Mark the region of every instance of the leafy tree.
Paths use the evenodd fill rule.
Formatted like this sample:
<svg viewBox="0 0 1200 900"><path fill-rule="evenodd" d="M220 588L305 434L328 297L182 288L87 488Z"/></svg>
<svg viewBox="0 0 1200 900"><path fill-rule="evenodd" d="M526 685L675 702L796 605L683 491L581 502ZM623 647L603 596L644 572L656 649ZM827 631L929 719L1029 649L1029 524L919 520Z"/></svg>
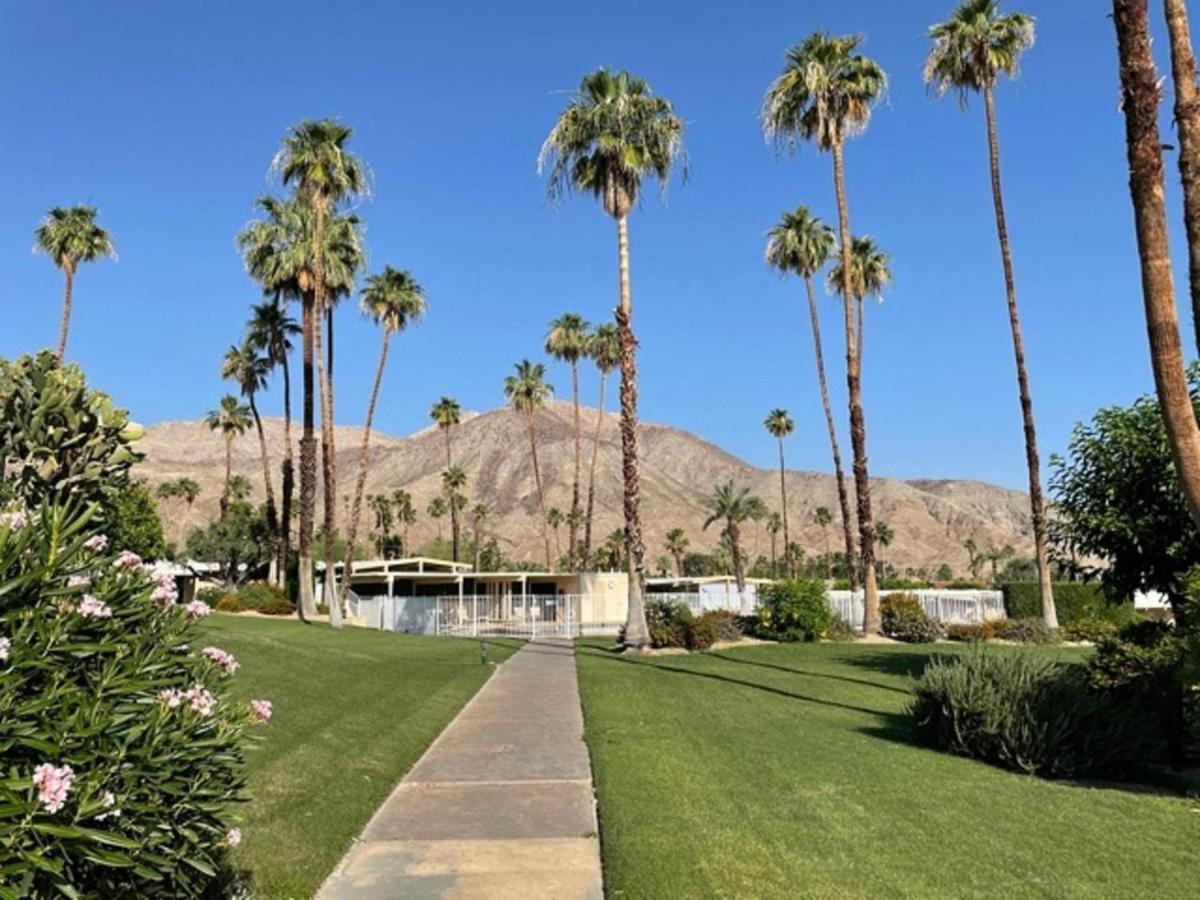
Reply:
<svg viewBox="0 0 1200 900"><path fill-rule="evenodd" d="M713 522L724 521L723 535L728 539L732 558L733 574L740 592L745 592L745 578L742 549L740 545L740 526L744 522L759 515L761 501L746 487L735 487L732 481L718 486L706 504L710 513L703 526L706 531Z"/></svg>
<svg viewBox="0 0 1200 900"><path fill-rule="evenodd" d="M553 568L548 527L548 516L537 452L537 444L534 419L536 411L543 406L553 391L553 387L545 382L545 366L524 360L514 366L516 374L505 378L504 392L511 405L524 416L527 426L535 481L541 514L541 527L544 543L546 565L548 570Z"/></svg>
<svg viewBox="0 0 1200 900"><path fill-rule="evenodd" d="M682 154L683 122L667 99L655 96L646 81L623 71L614 72L601 68L584 77L578 90L543 143L538 161L539 171L549 170L549 196L555 199L572 190L593 195L617 224L619 303L615 314L620 346L621 389L620 394L625 528L630 586L627 623L624 632L626 645L641 648L650 644L643 603L644 551L641 523L637 449L636 368L636 339L633 331L627 217L638 201L643 181L653 175L664 192L672 170Z"/></svg>
<svg viewBox="0 0 1200 900"><path fill-rule="evenodd" d="M936 574L936 580L942 582L948 582L953 580L954 576L952 568L947 564L943 563L939 567Z"/></svg>
<svg viewBox="0 0 1200 900"><path fill-rule="evenodd" d="M867 461L866 434L853 306L851 235L844 171L844 140L866 130L872 108L886 86L886 74L876 62L856 52L862 38L815 33L788 51L784 70L768 88L761 114L764 132L787 149L794 149L799 139L814 141L819 150L832 153L841 263L850 431L853 452L860 553L864 577L864 632L871 635L882 632L874 560L874 526Z"/></svg>
<svg viewBox="0 0 1200 900"><path fill-rule="evenodd" d="M178 498L184 500L190 508L200 493L200 485L192 479L184 476L176 479L165 481L159 484L155 491L155 495L159 498L166 500Z"/></svg>
<svg viewBox="0 0 1200 900"><path fill-rule="evenodd" d="M53 207L35 231L35 250L47 254L65 276L64 295L56 357L60 364L64 357L72 311L74 278L79 264L99 260L103 255L115 259L116 255L111 236L96 223L97 207L78 205L70 207Z"/></svg>
<svg viewBox="0 0 1200 900"><path fill-rule="evenodd" d="M587 354L597 369L599 385L598 411L593 439L592 455L590 467L586 511L584 517L584 534L581 558L585 563L591 562L592 532L595 490L595 478L605 405L605 393L607 377L620 363L620 340L616 324L606 322L596 326L589 337Z"/></svg>
<svg viewBox="0 0 1200 900"><path fill-rule="evenodd" d="M791 543L788 526L787 507L786 472L784 448L784 439L794 431L794 422L786 410L781 408L776 408L771 411L764 421L764 426L771 435L776 438L778 445L782 517L781 524L785 549ZM776 555L774 545L775 533L772 533L772 563L774 567Z"/></svg>
<svg viewBox="0 0 1200 900"><path fill-rule="evenodd" d="M590 324L578 314L567 313L551 321L545 344L546 352L555 359L566 363L571 367L572 386L574 454L573 459L572 503L567 520L569 527L568 571L575 571L577 567L575 557L578 525L581 519L580 491L581 473L581 430L578 368L580 360L587 356L590 339Z"/></svg>
<svg viewBox="0 0 1200 900"><path fill-rule="evenodd" d="M223 519L228 511L231 493L232 465L232 445L234 440L249 428L249 409L239 404L237 398L231 395L225 395L221 400L219 407L209 411L206 417L206 424L211 430L220 432L225 445L225 465L224 488L220 503L220 514Z"/></svg>
<svg viewBox="0 0 1200 900"><path fill-rule="evenodd" d="M193 530L186 539L186 550L189 557L198 561L218 563L225 584L232 586L258 575L271 558L269 532L264 513L242 500L230 504L225 516L203 528Z"/></svg>
<svg viewBox="0 0 1200 900"><path fill-rule="evenodd" d="M127 483L115 494L112 517L108 532L110 542L113 546L129 550L148 560L165 558L169 555L161 521L152 494L144 481L135 480Z"/></svg>

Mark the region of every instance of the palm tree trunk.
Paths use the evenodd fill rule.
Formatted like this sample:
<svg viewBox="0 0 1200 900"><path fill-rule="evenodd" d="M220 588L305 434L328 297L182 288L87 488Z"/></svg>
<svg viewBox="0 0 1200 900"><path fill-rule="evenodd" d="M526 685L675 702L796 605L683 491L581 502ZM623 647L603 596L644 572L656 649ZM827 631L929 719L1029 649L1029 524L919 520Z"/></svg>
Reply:
<svg viewBox="0 0 1200 900"><path fill-rule="evenodd" d="M266 501L266 513L268 529L275 557L277 560L280 539L279 524L270 468L270 459L262 423L257 407L254 393L249 393L247 398L254 421L259 442L264 481Z"/></svg>
<svg viewBox="0 0 1200 900"><path fill-rule="evenodd" d="M1023 423L1030 491L1031 518L1035 547L1035 562L1037 567L1043 619L1050 628L1058 627L1049 568L1044 501L1041 487L1039 457L1031 396L1016 297L1015 286L1000 179L999 154L993 91L990 84L984 87L989 152L990 174L997 230L1003 265L1008 312L1012 337Z"/></svg>
<svg viewBox="0 0 1200 900"><path fill-rule="evenodd" d="M335 574L334 570L336 515L336 476L333 428L333 404L330 374L326 369L321 352L321 325L319 317L327 308L325 277L325 238L327 205L321 198L315 198L313 205L315 211L313 267L316 314L314 318L314 344L321 398L322 430L322 444L324 545L323 554L325 565L323 594L328 605L331 627L341 627L341 610L335 589Z"/></svg>
<svg viewBox="0 0 1200 900"><path fill-rule="evenodd" d="M740 595L744 595L745 589L745 583L740 544L740 531L737 525L732 521L728 521L726 532L730 541L732 564L736 584ZM743 607L742 611L745 612L742 596L739 596L739 604Z"/></svg>
<svg viewBox="0 0 1200 900"><path fill-rule="evenodd" d="M315 515L316 471L316 442L314 432L314 362L315 336L314 331L315 299L311 293L305 293L302 299L302 434L299 445L300 455L300 506L298 544L299 614L302 620L315 613L312 545Z"/></svg>
<svg viewBox="0 0 1200 900"><path fill-rule="evenodd" d="M287 594L288 584L288 570L290 559L291 533L291 516L293 485L293 466L291 432L291 392L289 367L285 353L281 361L283 375L284 411L284 450L282 463L281 506L281 521L279 551L277 566L281 583Z"/></svg>
<svg viewBox="0 0 1200 900"><path fill-rule="evenodd" d="M591 566L592 529L593 525L595 486L595 478L602 424L604 415L606 375L600 371L599 403L593 442L593 451L590 468L587 503L585 519L585 528L583 552L583 566Z"/></svg>
<svg viewBox="0 0 1200 900"><path fill-rule="evenodd" d="M823 353L818 310L810 276L805 276L805 283L814 343L815 356L820 393L832 452L839 502L842 514L845 548L851 592L858 589L856 573L852 564L855 554L855 548L849 498L836 430L830 402ZM826 528L826 555L832 565L828 544L828 537Z"/></svg>
<svg viewBox="0 0 1200 900"><path fill-rule="evenodd" d="M571 572L578 571L576 555L580 514L581 451L581 431L578 362L572 361L573 422L574 428L574 470L571 513L568 525L569 537L568 566Z"/></svg>
<svg viewBox="0 0 1200 900"><path fill-rule="evenodd" d="M1152 367L1159 400L1177 472L1193 522L1200 526L1200 435L1188 387L1177 318L1168 246L1167 225L1163 191L1163 167L1158 123L1159 88L1150 45L1146 0L1114 0L1114 22L1118 41L1123 112L1125 116L1131 199L1134 211Z"/></svg>
<svg viewBox="0 0 1200 900"><path fill-rule="evenodd" d="M452 425L447 425L445 428L446 458L446 467L448 471L452 466L451 441L451 431Z"/></svg>
<svg viewBox="0 0 1200 900"><path fill-rule="evenodd" d="M453 561L458 562L460 553L460 529L458 517L458 511L455 504L455 496L453 491L448 491L449 510L451 519L452 539L452 557Z"/></svg>
<svg viewBox="0 0 1200 900"><path fill-rule="evenodd" d="M1184 197L1184 217L1189 253L1189 282L1195 345L1200 351L1200 96L1196 81L1196 62L1191 39L1185 0L1165 0L1164 4L1169 36L1175 94L1174 116L1180 144L1179 168Z"/></svg>
<svg viewBox="0 0 1200 900"><path fill-rule="evenodd" d="M347 546L343 569L342 590L342 598L346 597L349 587L358 528L367 473L369 443L375 410L387 359L391 334L384 328L380 355L369 401L360 452L359 463L348 529Z"/></svg>
<svg viewBox="0 0 1200 900"><path fill-rule="evenodd" d="M789 544L789 530L788 521L784 447L782 438L778 440L779 451L782 516L783 541L786 555ZM776 554L775 547L775 535L772 533L772 566L775 571Z"/></svg>
<svg viewBox="0 0 1200 900"><path fill-rule="evenodd" d="M526 415L536 487L539 501L547 571L553 571L547 513L537 452L537 445L534 424L534 418L533 409L526 410Z"/></svg>
<svg viewBox="0 0 1200 900"><path fill-rule="evenodd" d="M228 432L224 437L225 443L225 466L224 487L222 495L220 499L220 519L223 521L226 517L228 512L230 499L231 471L232 432Z"/></svg>
<svg viewBox="0 0 1200 900"><path fill-rule="evenodd" d="M843 142L837 141L833 148L835 187L838 210L843 282L842 288L846 336L846 347L850 429L858 516L860 563L864 585L864 634L879 634L881 627L874 555L874 529L867 461L865 416L863 411L851 282L850 231L844 172ZM854 561L850 559L847 567L853 567Z"/></svg>
<svg viewBox="0 0 1200 900"><path fill-rule="evenodd" d="M864 300L859 297L856 301L856 330L857 360L861 378L861 371L863 356L864 334Z"/></svg>
<svg viewBox="0 0 1200 900"><path fill-rule="evenodd" d="M59 363L63 362L68 335L73 302L73 278L74 272L72 266L68 265L64 267L65 284L64 289L64 297L60 323L60 329L56 357Z"/></svg>

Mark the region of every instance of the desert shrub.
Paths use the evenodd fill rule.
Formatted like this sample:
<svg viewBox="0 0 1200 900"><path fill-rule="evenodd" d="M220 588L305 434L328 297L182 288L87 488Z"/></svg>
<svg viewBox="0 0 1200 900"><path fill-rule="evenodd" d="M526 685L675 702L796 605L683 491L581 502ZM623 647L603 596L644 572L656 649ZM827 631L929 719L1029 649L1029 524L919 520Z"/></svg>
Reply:
<svg viewBox="0 0 1200 900"><path fill-rule="evenodd" d="M725 610L714 610L703 613L696 621L707 620L713 626L715 636L714 641L737 641L744 635L740 617L731 611Z"/></svg>
<svg viewBox="0 0 1200 900"><path fill-rule="evenodd" d="M909 593L894 593L882 597L880 601L880 614L884 634L897 640L910 643L929 643L940 637L940 625L927 615L916 595Z"/></svg>
<svg viewBox="0 0 1200 900"><path fill-rule="evenodd" d="M288 600L282 596L262 602L256 609L252 610L262 615L273 616L285 616L293 614L296 610L294 605Z"/></svg>
<svg viewBox="0 0 1200 900"><path fill-rule="evenodd" d="M915 687L910 713L920 734L935 747L1026 773L1062 778L1096 774L1126 775L1143 760L1148 749L1143 718L1116 706L1103 694L1090 689L1081 668L1056 662L1037 651L978 646L952 658L934 658Z"/></svg>
<svg viewBox="0 0 1200 900"><path fill-rule="evenodd" d="M0 897L194 897L210 895L227 871L227 847L241 838L230 826L230 805L242 799L245 728L269 716L269 707L235 700L226 686L237 662L218 648L202 648L191 620L208 612L199 602L178 606L172 578L149 578L136 556L107 545L105 535L91 530L89 509L47 502L31 510L7 508L0 517L0 709Z"/></svg>
<svg viewBox="0 0 1200 900"><path fill-rule="evenodd" d="M765 637L782 641L812 641L823 637L827 634L833 615L828 603L825 586L821 581L806 579L787 579L759 587L757 596L760 634Z"/></svg>
<svg viewBox="0 0 1200 900"><path fill-rule="evenodd" d="M196 592L196 599L206 603L211 606L215 606L218 601L227 593L221 589L216 587L207 586L199 588Z"/></svg>
<svg viewBox="0 0 1200 900"><path fill-rule="evenodd" d="M826 639L835 642L851 642L855 641L860 637L858 632L849 622L834 613L831 617L829 626L826 633Z"/></svg>
<svg viewBox="0 0 1200 900"><path fill-rule="evenodd" d="M1056 631L1048 627L1041 618L1020 618L1018 619L1003 619L995 620L994 626L997 638L1020 643L1037 644L1050 644L1059 642L1059 637Z"/></svg>
<svg viewBox="0 0 1200 900"><path fill-rule="evenodd" d="M1061 639L1071 641L1088 641L1096 643L1115 636L1120 629L1117 623L1101 616L1088 615L1076 619L1070 623L1061 627L1059 631Z"/></svg>
<svg viewBox="0 0 1200 900"><path fill-rule="evenodd" d="M994 621L989 620L981 623L967 624L948 624L945 628L945 636L948 640L969 642L993 640L997 635L997 627Z"/></svg>
<svg viewBox="0 0 1200 900"><path fill-rule="evenodd" d="M718 629L711 613L706 613L691 620L687 627L687 647L691 650L704 650L710 648L718 639Z"/></svg>
<svg viewBox="0 0 1200 900"><path fill-rule="evenodd" d="M216 602L214 607L217 611L227 613L236 613L246 611L247 607L242 601L237 594L230 593L223 596Z"/></svg>
<svg viewBox="0 0 1200 900"><path fill-rule="evenodd" d="M651 600L645 603L645 613L652 646L656 648L671 647L687 647L689 626L692 620L692 614L686 604L659 600Z"/></svg>
<svg viewBox="0 0 1200 900"><path fill-rule="evenodd" d="M254 610L258 610L265 605L276 603L281 600L287 602L286 596L280 588L263 581L256 581L245 584L237 590L238 597L245 607ZM288 603L289 610L292 604Z"/></svg>

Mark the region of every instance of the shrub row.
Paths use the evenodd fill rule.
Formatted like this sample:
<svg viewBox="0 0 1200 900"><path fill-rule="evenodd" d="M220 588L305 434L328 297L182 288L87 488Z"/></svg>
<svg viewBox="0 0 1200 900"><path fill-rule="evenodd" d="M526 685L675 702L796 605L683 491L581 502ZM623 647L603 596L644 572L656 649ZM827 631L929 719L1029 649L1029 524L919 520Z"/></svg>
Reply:
<svg viewBox="0 0 1200 900"><path fill-rule="evenodd" d="M652 646L656 648L678 647L693 650L706 650L718 641L737 640L743 633L738 617L734 613L722 610L706 612L696 617L685 603L651 600L646 603L645 612Z"/></svg>
<svg viewBox="0 0 1200 900"><path fill-rule="evenodd" d="M1101 585L1090 582L1055 582L1053 586L1055 605L1060 626L1070 624L1081 618L1103 618L1111 604ZM1035 582L1012 582L1002 586L1006 614L1011 619L1037 618L1041 616L1041 605L1039 585Z"/></svg>
<svg viewBox="0 0 1200 900"><path fill-rule="evenodd" d="M280 588L264 582L250 582L234 592L222 594L218 591L211 591L219 596L212 605L217 611L231 613L253 611L265 615L289 615L295 611L295 607ZM209 596L210 590L201 591L199 596Z"/></svg>

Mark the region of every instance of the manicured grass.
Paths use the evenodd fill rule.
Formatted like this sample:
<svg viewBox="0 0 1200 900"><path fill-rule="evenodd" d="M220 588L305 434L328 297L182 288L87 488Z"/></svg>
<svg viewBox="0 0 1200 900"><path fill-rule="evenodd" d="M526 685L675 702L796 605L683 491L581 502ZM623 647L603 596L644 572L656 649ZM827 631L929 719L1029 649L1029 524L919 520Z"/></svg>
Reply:
<svg viewBox="0 0 1200 900"><path fill-rule="evenodd" d="M632 657L608 653L604 640L579 643L579 678L598 797L606 885L610 896L626 898L721 897L1196 897L1200 884L1200 804L1177 795L1117 786L1086 786L1038 780L918 746L904 714L911 682L932 653L956 649L829 644L758 647L686 656Z"/></svg>
<svg viewBox="0 0 1200 900"><path fill-rule="evenodd" d="M252 801L234 811L244 836L234 862L248 870L254 897L310 897L391 789L488 676L493 667L481 664L475 641L409 636L348 628L335 632L326 626L215 614L204 622L203 639L233 653L241 665L233 681L237 693L244 698L268 698L274 705L274 717L260 732L264 740L250 752L248 790ZM491 642L490 659L500 662L512 653L517 641Z"/></svg>

